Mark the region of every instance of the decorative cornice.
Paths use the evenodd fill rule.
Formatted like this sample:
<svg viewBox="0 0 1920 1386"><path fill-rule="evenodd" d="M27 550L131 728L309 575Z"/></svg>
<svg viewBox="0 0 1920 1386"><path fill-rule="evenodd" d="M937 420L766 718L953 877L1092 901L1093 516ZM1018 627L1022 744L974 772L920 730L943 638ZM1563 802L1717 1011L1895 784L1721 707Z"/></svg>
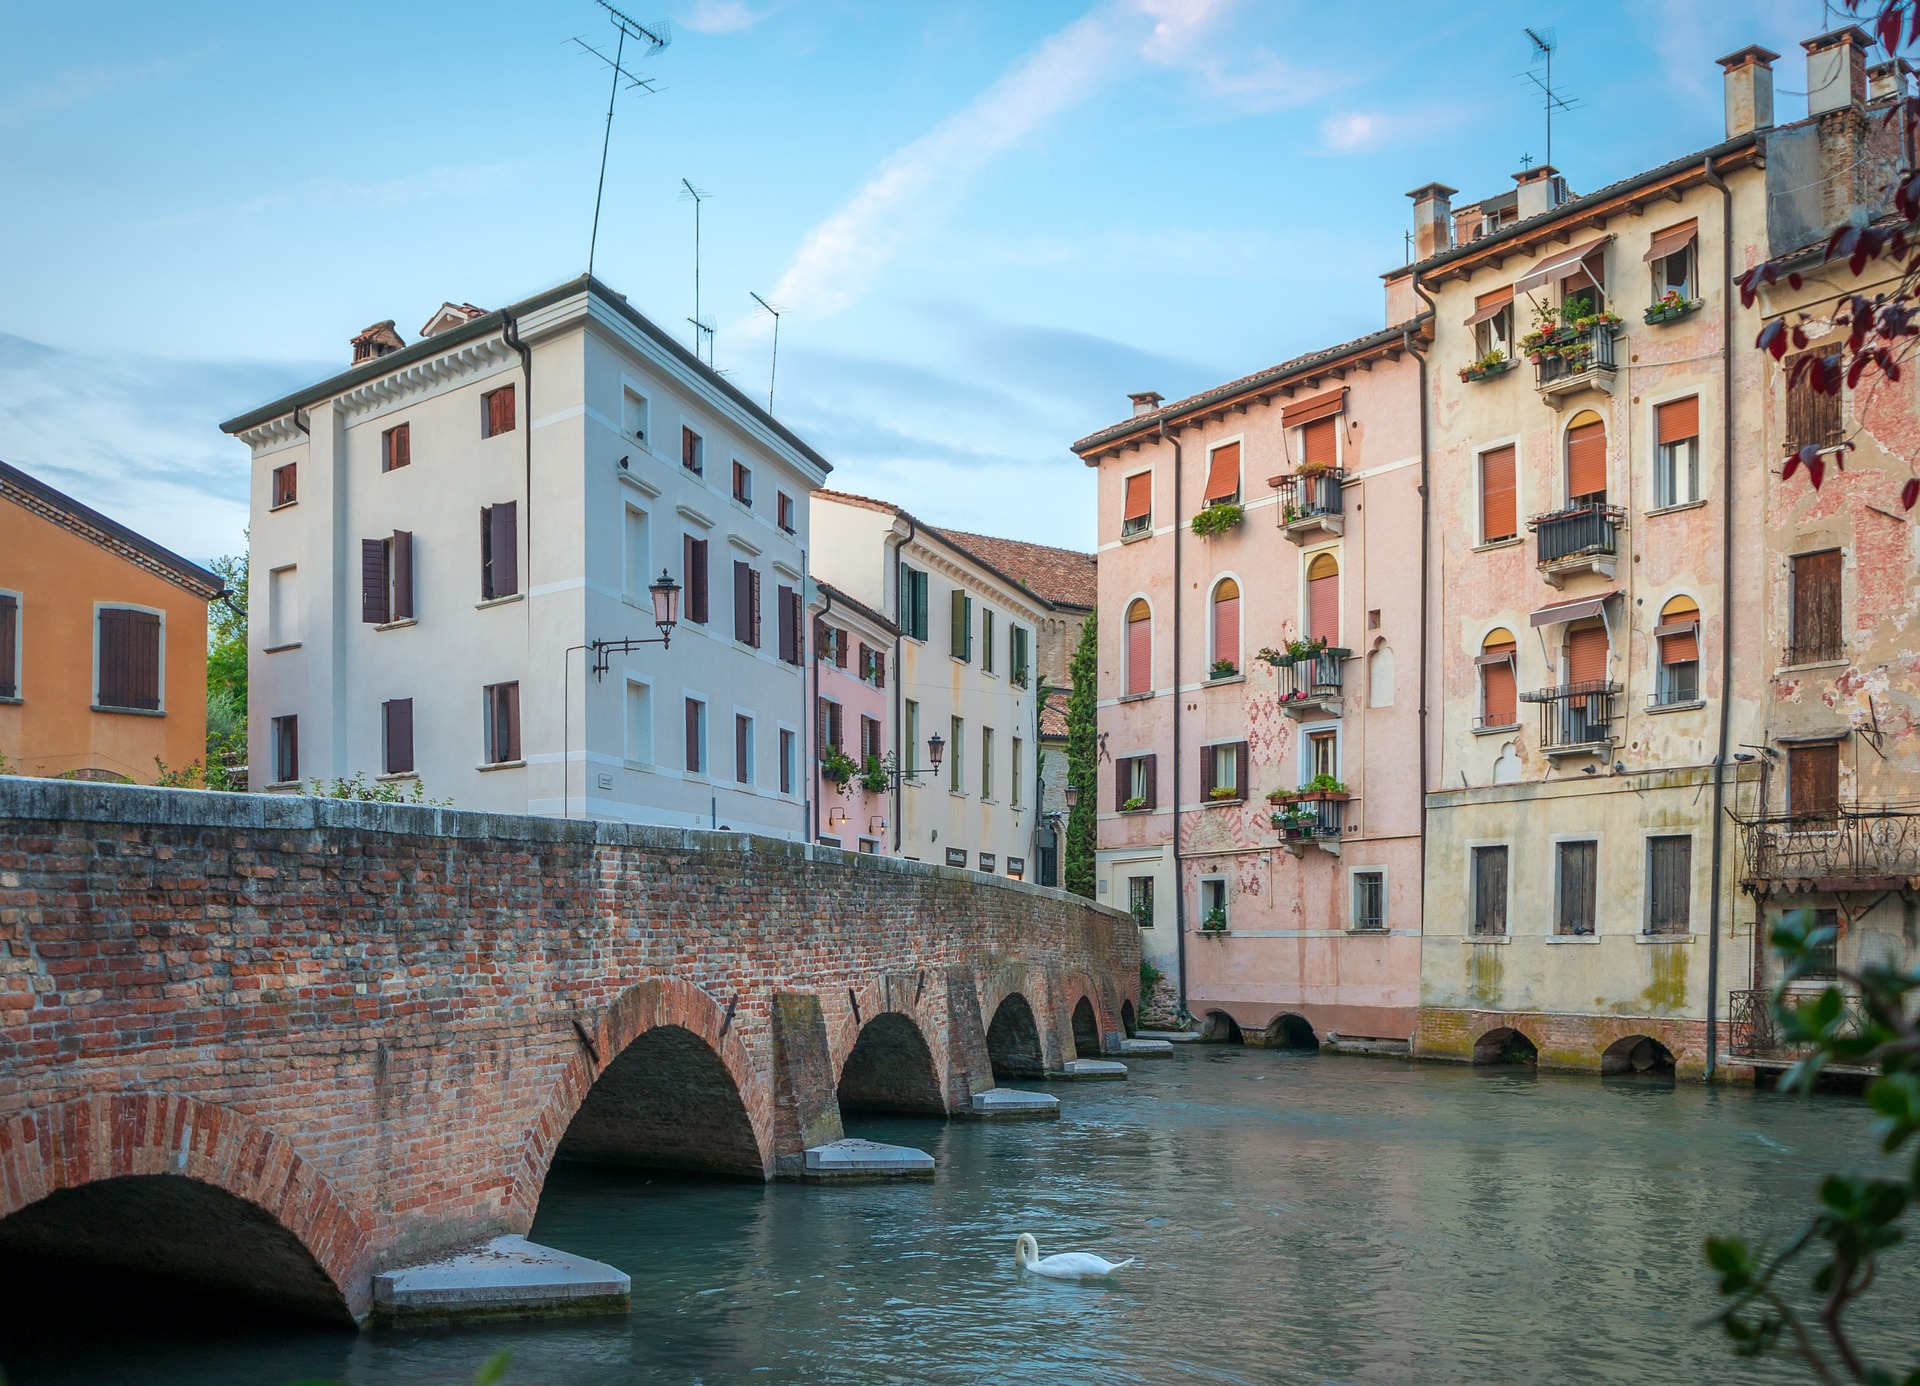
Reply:
<svg viewBox="0 0 1920 1386"><path fill-rule="evenodd" d="M490 337L461 346L442 355L422 360L391 375L366 383L335 397L335 408L349 417L366 414L399 401L426 394L515 358L515 352L499 337Z"/></svg>
<svg viewBox="0 0 1920 1386"><path fill-rule="evenodd" d="M208 602L225 589L215 574L205 573L206 580L192 575L119 536L89 522L86 518L61 507L35 492L0 475L0 496L89 541L132 564L169 582Z"/></svg>

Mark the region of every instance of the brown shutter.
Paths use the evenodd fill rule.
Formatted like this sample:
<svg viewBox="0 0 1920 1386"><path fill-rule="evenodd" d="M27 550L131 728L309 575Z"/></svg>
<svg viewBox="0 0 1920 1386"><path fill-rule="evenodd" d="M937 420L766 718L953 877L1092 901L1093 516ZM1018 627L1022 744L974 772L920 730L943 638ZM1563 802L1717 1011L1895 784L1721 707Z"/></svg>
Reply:
<svg viewBox="0 0 1920 1386"><path fill-rule="evenodd" d="M1151 617L1143 617L1127 622L1127 659L1126 692L1130 695L1148 692L1151 688Z"/></svg>
<svg viewBox="0 0 1920 1386"><path fill-rule="evenodd" d="M98 667L96 697L97 705L112 707L125 706L129 688L128 667L128 653L129 641L126 618L129 613L116 609L101 609L97 617Z"/></svg>
<svg viewBox="0 0 1920 1386"><path fill-rule="evenodd" d="M272 505L277 507L294 503L297 499L297 463L289 463L273 469L271 476L272 484Z"/></svg>
<svg viewBox="0 0 1920 1386"><path fill-rule="evenodd" d="M1513 537L1518 533L1517 515L1516 454L1513 444L1485 452L1481 458L1481 476L1482 542L1492 542Z"/></svg>
<svg viewBox="0 0 1920 1386"><path fill-rule="evenodd" d="M1789 357L1782 363L1788 379L1787 406L1787 434L1789 447L1794 450L1807 446L1830 447L1838 445L1843 439L1840 398L1837 393L1819 393L1814 390L1814 372L1818 369L1817 358L1827 353L1817 350ZM1802 360L1809 364L1795 379L1794 372Z"/></svg>
<svg viewBox="0 0 1920 1386"><path fill-rule="evenodd" d="M1481 666L1483 707L1483 725L1489 727L1511 726L1518 722L1516 680L1513 663L1510 659Z"/></svg>
<svg viewBox="0 0 1920 1386"><path fill-rule="evenodd" d="M517 502L505 502L490 507L490 542L492 597L503 597L518 593L517 546Z"/></svg>
<svg viewBox="0 0 1920 1386"><path fill-rule="evenodd" d="M844 750L844 722L842 706L836 702L829 705L830 742L835 750Z"/></svg>
<svg viewBox="0 0 1920 1386"><path fill-rule="evenodd" d="M1236 743L1234 752L1236 765L1235 776L1236 781L1235 786L1237 797L1244 800L1249 797L1250 751L1248 742Z"/></svg>
<svg viewBox="0 0 1920 1386"><path fill-rule="evenodd" d="M1789 810L1793 816L1820 819L1831 819L1837 814L1839 802L1839 746L1837 741L1812 745L1794 746L1788 748Z"/></svg>
<svg viewBox="0 0 1920 1386"><path fill-rule="evenodd" d="M1203 745L1200 750L1199 765L1201 775L1200 796L1203 801L1209 799L1213 790L1216 786L1215 768L1216 760L1215 749L1211 746Z"/></svg>
<svg viewBox="0 0 1920 1386"><path fill-rule="evenodd" d="M379 539L362 540L362 623L381 624L390 621L388 555L387 541Z"/></svg>
<svg viewBox="0 0 1920 1386"><path fill-rule="evenodd" d="M1328 575L1309 579L1309 639L1324 639L1330 647L1339 644L1339 575L1336 571Z"/></svg>
<svg viewBox="0 0 1920 1386"><path fill-rule="evenodd" d="M1123 520L1129 521L1148 518L1151 513L1152 472L1142 472L1126 478Z"/></svg>
<svg viewBox="0 0 1920 1386"><path fill-rule="evenodd" d="M1284 405L1282 413L1283 427L1292 428L1335 415L1343 411L1346 391L1344 386L1308 398Z"/></svg>
<svg viewBox="0 0 1920 1386"><path fill-rule="evenodd" d="M710 618L708 551L708 541L688 535L684 538L683 553L686 593L687 619L698 624L707 624Z"/></svg>
<svg viewBox="0 0 1920 1386"><path fill-rule="evenodd" d="M1130 770L1132 758L1124 757L1114 760L1115 811L1124 811L1128 799L1131 780Z"/></svg>
<svg viewBox="0 0 1920 1386"><path fill-rule="evenodd" d="M690 773L698 773L702 769L699 750L699 705L695 699L685 699L684 706L685 754L686 770Z"/></svg>
<svg viewBox="0 0 1920 1386"><path fill-rule="evenodd" d="M848 632L839 628L832 628L833 663L838 668L843 670L849 668L850 646Z"/></svg>
<svg viewBox="0 0 1920 1386"><path fill-rule="evenodd" d="M410 464L410 424L402 423L393 430L393 468L405 467Z"/></svg>
<svg viewBox="0 0 1920 1386"><path fill-rule="evenodd" d="M758 649L761 645L762 614L761 603L761 576L758 570L749 568L750 617L749 644Z"/></svg>
<svg viewBox="0 0 1920 1386"><path fill-rule="evenodd" d="M1575 426L1566 435L1567 493L1570 504L1577 498L1604 494L1607 488L1607 448L1604 422L1596 422Z"/></svg>
<svg viewBox="0 0 1920 1386"><path fill-rule="evenodd" d="M1475 311L1465 322L1465 327L1474 327L1497 316L1513 302L1514 288L1511 285L1475 296Z"/></svg>
<svg viewBox="0 0 1920 1386"><path fill-rule="evenodd" d="M11 594L0 594L0 697L11 698L18 696L19 674L17 655L18 637L18 598Z"/></svg>
<svg viewBox="0 0 1920 1386"><path fill-rule="evenodd" d="M778 656L784 663L798 663L795 651L795 614L791 599L794 590L782 584L777 590L778 612Z"/></svg>
<svg viewBox="0 0 1920 1386"><path fill-rule="evenodd" d="M1157 755L1150 754L1145 757L1145 807L1149 810L1157 808Z"/></svg>
<svg viewBox="0 0 1920 1386"><path fill-rule="evenodd" d="M1302 435L1302 465L1336 466L1338 459L1337 417L1330 416L1312 421L1304 427Z"/></svg>
<svg viewBox="0 0 1920 1386"><path fill-rule="evenodd" d="M736 559L733 564L733 635L735 640L744 643L749 641L749 628L751 616L751 599L749 591L749 565Z"/></svg>
<svg viewBox="0 0 1920 1386"><path fill-rule="evenodd" d="M736 715L734 719L735 725L735 734L734 741L736 782L747 783L749 721L744 716Z"/></svg>
<svg viewBox="0 0 1920 1386"><path fill-rule="evenodd" d="M1238 495L1240 486L1240 444L1230 443L1214 450L1210 455L1208 476L1204 499L1209 505L1216 501L1232 499Z"/></svg>
<svg viewBox="0 0 1920 1386"><path fill-rule="evenodd" d="M1217 597L1213 603L1213 632L1214 658L1228 660L1238 667L1240 662L1240 600L1237 596L1222 598Z"/></svg>
<svg viewBox="0 0 1920 1386"><path fill-rule="evenodd" d="M874 651L874 673L875 687L882 689L886 688L887 666L887 655L883 649Z"/></svg>
<svg viewBox="0 0 1920 1386"><path fill-rule="evenodd" d="M1792 625L1790 662L1803 663L1838 658L1842 650L1841 627L1841 553L1837 549L1796 556L1792 559Z"/></svg>
<svg viewBox="0 0 1920 1386"><path fill-rule="evenodd" d="M130 610L127 615L128 642L129 699L122 705L147 710L157 710L161 707L160 672L160 618L157 614Z"/></svg>
<svg viewBox="0 0 1920 1386"><path fill-rule="evenodd" d="M1699 433L1699 398L1694 396L1660 405L1656 409L1658 442L1664 445L1696 438Z"/></svg>
<svg viewBox="0 0 1920 1386"><path fill-rule="evenodd" d="M385 727L385 773L390 774L408 773L414 770L413 723L413 704L411 698L390 700L383 704Z"/></svg>
<svg viewBox="0 0 1920 1386"><path fill-rule="evenodd" d="M395 530L391 540L392 592L391 605L391 620L411 619L414 615L414 580L412 536L410 531Z"/></svg>
<svg viewBox="0 0 1920 1386"><path fill-rule="evenodd" d="M514 386L508 385L489 393L485 398L487 409L487 436L493 436L514 430L515 424L515 409Z"/></svg>
<svg viewBox="0 0 1920 1386"><path fill-rule="evenodd" d="M1567 683L1571 685L1605 682L1607 678L1609 646L1606 629L1599 627L1572 630L1568 637L1568 668Z"/></svg>
<svg viewBox="0 0 1920 1386"><path fill-rule="evenodd" d="M794 648L792 663L799 664L804 660L804 600L800 591L796 590L791 595L789 599L792 611L792 621Z"/></svg>
<svg viewBox="0 0 1920 1386"><path fill-rule="evenodd" d="M503 686L507 732L506 760L517 761L522 758L520 723L520 704L518 683L514 682Z"/></svg>

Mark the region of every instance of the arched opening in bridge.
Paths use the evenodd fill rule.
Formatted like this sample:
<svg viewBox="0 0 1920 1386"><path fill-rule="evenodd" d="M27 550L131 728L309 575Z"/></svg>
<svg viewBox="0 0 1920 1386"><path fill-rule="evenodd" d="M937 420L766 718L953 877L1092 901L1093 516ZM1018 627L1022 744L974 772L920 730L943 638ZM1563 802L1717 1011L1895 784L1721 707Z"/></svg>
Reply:
<svg viewBox="0 0 1920 1386"><path fill-rule="evenodd" d="M1238 1045L1245 1043L1242 1031L1235 1020L1223 1011L1208 1011L1203 1019L1200 1035L1200 1042Z"/></svg>
<svg viewBox="0 0 1920 1386"><path fill-rule="evenodd" d="M1532 1040L1519 1030L1507 1026L1488 1031L1477 1039L1473 1047L1472 1062L1478 1065L1534 1066L1538 1059L1538 1049Z"/></svg>
<svg viewBox="0 0 1920 1386"><path fill-rule="evenodd" d="M1096 1014L1089 998L1082 996L1072 1012L1072 1020L1076 1053L1080 1058L1099 1057L1102 1052L1100 1032Z"/></svg>
<svg viewBox="0 0 1920 1386"><path fill-rule="evenodd" d="M1037 1024L1031 1006L1024 996L1014 993L1006 997L996 1010L987 1034L987 1049L995 1078L1035 1078L1044 1076L1044 1053Z"/></svg>
<svg viewBox="0 0 1920 1386"><path fill-rule="evenodd" d="M1130 1038L1135 1036L1137 1031L1137 1014L1131 999L1122 1002L1121 1013L1122 1025L1124 1034Z"/></svg>
<svg viewBox="0 0 1920 1386"><path fill-rule="evenodd" d="M556 1158L583 1162L763 1178L765 1173L756 1136L736 1083L719 1056L699 1036L680 1026L662 1025L643 1032L602 1071L572 1119L558 1147Z"/></svg>
<svg viewBox="0 0 1920 1386"><path fill-rule="evenodd" d="M874 1016L862 1028L842 1069L838 1087L838 1101L843 1112L860 1110L944 1114L945 1108L931 1051L915 1022L900 1012L887 1012Z"/></svg>
<svg viewBox="0 0 1920 1386"><path fill-rule="evenodd" d="M1671 1051L1658 1041L1648 1036L1632 1035L1616 1041L1604 1051L1601 1060L1602 1075L1638 1074L1670 1077L1675 1071L1675 1058Z"/></svg>
<svg viewBox="0 0 1920 1386"><path fill-rule="evenodd" d="M1319 1052L1320 1042L1310 1023L1301 1016L1291 1013L1283 1013L1270 1021L1265 1034L1265 1047L1304 1052Z"/></svg>
<svg viewBox="0 0 1920 1386"><path fill-rule="evenodd" d="M202 1318L225 1304L252 1317L264 1308L349 1327L354 1322L337 1287L297 1236L263 1208L214 1185L184 1175L141 1175L108 1178L58 1190L0 1220L0 1324L21 1315L73 1324L79 1307L107 1307L112 1314L150 1304L161 1314L182 1309ZM22 1318L18 1331L33 1332L34 1323Z"/></svg>

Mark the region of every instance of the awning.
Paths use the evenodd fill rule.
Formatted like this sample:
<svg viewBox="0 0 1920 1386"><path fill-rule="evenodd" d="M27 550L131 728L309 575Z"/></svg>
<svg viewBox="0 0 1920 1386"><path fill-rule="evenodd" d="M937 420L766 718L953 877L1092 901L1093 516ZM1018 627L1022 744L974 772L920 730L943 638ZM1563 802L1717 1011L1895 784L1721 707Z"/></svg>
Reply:
<svg viewBox="0 0 1920 1386"><path fill-rule="evenodd" d="M1514 292L1527 292L1545 285L1559 282L1579 271L1584 262L1612 240L1610 234L1567 250L1541 264L1514 284Z"/></svg>
<svg viewBox="0 0 1920 1386"><path fill-rule="evenodd" d="M1683 222L1656 232L1644 258L1649 263L1664 259L1682 249L1696 238L1698 230L1697 218Z"/></svg>
<svg viewBox="0 0 1920 1386"><path fill-rule="evenodd" d="M1513 286L1507 287L1478 296L1474 313L1465 320L1465 326L1471 328L1491 319L1507 308L1511 304L1514 294Z"/></svg>
<svg viewBox="0 0 1920 1386"><path fill-rule="evenodd" d="M1295 427L1343 412L1346 388L1343 386L1305 399L1289 403L1283 407L1282 417L1283 427Z"/></svg>
<svg viewBox="0 0 1920 1386"><path fill-rule="evenodd" d="M1474 658L1474 665L1483 667L1493 665L1512 663L1516 661L1516 652L1512 647L1507 649L1489 653L1484 653Z"/></svg>
<svg viewBox="0 0 1920 1386"><path fill-rule="evenodd" d="M1563 624L1602 615L1605 603L1619 595L1618 589L1597 596L1552 604L1531 612L1530 625L1535 628L1557 624Z"/></svg>

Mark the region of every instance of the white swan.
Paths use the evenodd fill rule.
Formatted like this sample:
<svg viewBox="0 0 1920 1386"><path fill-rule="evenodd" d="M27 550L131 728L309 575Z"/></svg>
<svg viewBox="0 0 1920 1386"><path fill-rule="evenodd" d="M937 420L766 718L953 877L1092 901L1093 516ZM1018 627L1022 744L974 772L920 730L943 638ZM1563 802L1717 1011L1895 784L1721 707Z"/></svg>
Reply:
<svg viewBox="0 0 1920 1386"><path fill-rule="evenodd" d="M1036 1239L1030 1234L1021 1234L1016 1241L1016 1265L1043 1276L1060 1279L1076 1279L1107 1276L1134 1262L1132 1257L1116 1263L1088 1253L1072 1252L1040 1257Z"/></svg>

